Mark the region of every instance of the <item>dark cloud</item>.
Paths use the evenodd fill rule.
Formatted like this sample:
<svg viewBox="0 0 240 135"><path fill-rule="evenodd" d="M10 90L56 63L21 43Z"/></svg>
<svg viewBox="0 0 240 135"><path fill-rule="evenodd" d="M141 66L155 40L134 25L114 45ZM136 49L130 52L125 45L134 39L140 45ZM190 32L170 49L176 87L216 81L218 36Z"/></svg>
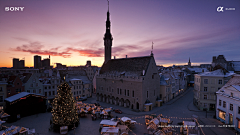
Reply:
<svg viewBox="0 0 240 135"><path fill-rule="evenodd" d="M103 52L104 54L103 48L99 49L81 49L71 48L69 47L65 50L70 51L71 51L79 53L80 56L93 57L103 57L104 56Z"/></svg>
<svg viewBox="0 0 240 135"><path fill-rule="evenodd" d="M19 46L15 48L9 48L14 51L24 52L28 52L32 54L43 55L59 56L66 58L67 58L71 57L71 53L67 52L69 51L59 52L57 51L60 47L46 49L42 49L44 48L44 44L43 46L40 42L29 42L28 44L24 44L21 46Z"/></svg>

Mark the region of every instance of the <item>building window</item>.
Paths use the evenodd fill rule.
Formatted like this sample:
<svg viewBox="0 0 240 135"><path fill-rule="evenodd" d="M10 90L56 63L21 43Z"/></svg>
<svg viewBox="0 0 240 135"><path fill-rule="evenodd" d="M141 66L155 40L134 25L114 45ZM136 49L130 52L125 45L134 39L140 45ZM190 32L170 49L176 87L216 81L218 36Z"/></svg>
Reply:
<svg viewBox="0 0 240 135"><path fill-rule="evenodd" d="M233 93L231 91L231 97L233 97Z"/></svg>
<svg viewBox="0 0 240 135"><path fill-rule="evenodd" d="M222 80L218 80L218 84L222 84Z"/></svg>
<svg viewBox="0 0 240 135"><path fill-rule="evenodd" d="M14 90L17 92L15 93L21 92L21 88L19 89Z"/></svg>
<svg viewBox="0 0 240 135"><path fill-rule="evenodd" d="M204 91L206 92L208 88L209 87L204 87Z"/></svg>
<svg viewBox="0 0 240 135"><path fill-rule="evenodd" d="M152 79L154 79L154 73L152 76Z"/></svg>
<svg viewBox="0 0 240 135"><path fill-rule="evenodd" d="M49 89L51 89L51 86L49 86Z"/></svg>
<svg viewBox="0 0 240 135"><path fill-rule="evenodd" d="M47 92L45 92L45 96L47 96Z"/></svg>
<svg viewBox="0 0 240 135"><path fill-rule="evenodd" d="M204 103L204 108L207 108L207 103Z"/></svg>
<svg viewBox="0 0 240 135"><path fill-rule="evenodd" d="M147 99L148 97L148 90L147 92Z"/></svg>
<svg viewBox="0 0 240 135"><path fill-rule="evenodd" d="M240 107L238 105L238 114L240 114Z"/></svg>
<svg viewBox="0 0 240 135"><path fill-rule="evenodd" d="M113 93L113 88L112 91Z"/></svg>
<svg viewBox="0 0 240 135"><path fill-rule="evenodd" d="M129 90L127 90L127 96L129 96Z"/></svg>
<svg viewBox="0 0 240 135"><path fill-rule="evenodd" d="M47 89L46 85L45 88L46 89Z"/></svg>
<svg viewBox="0 0 240 135"><path fill-rule="evenodd" d="M224 121L225 119L225 112L219 111L219 118L223 119Z"/></svg>
<svg viewBox="0 0 240 135"><path fill-rule="evenodd" d="M240 129L240 120L238 120L238 129Z"/></svg>
<svg viewBox="0 0 240 135"><path fill-rule="evenodd" d="M33 93L36 93L36 90L34 88Z"/></svg>
<svg viewBox="0 0 240 135"><path fill-rule="evenodd" d="M41 89L39 89L39 93L41 93Z"/></svg>
<svg viewBox="0 0 240 135"><path fill-rule="evenodd" d="M208 84L208 79L204 79L204 84Z"/></svg>
<svg viewBox="0 0 240 135"><path fill-rule="evenodd" d="M219 106L221 106L221 100L219 100Z"/></svg>
<svg viewBox="0 0 240 135"><path fill-rule="evenodd" d="M7 92L10 94L11 91L10 90L9 88Z"/></svg>
<svg viewBox="0 0 240 135"><path fill-rule="evenodd" d="M233 104L230 104L230 110L233 111Z"/></svg>
<svg viewBox="0 0 240 135"><path fill-rule="evenodd" d="M51 96L51 91L49 91L49 96Z"/></svg>
<svg viewBox="0 0 240 135"><path fill-rule="evenodd" d="M134 91L132 91L132 97L134 97Z"/></svg>
<svg viewBox="0 0 240 135"><path fill-rule="evenodd" d="M125 92L125 97L126 95L126 88L124 94Z"/></svg>
<svg viewBox="0 0 240 135"><path fill-rule="evenodd" d="M160 94L160 99L162 99L162 94Z"/></svg>
<svg viewBox="0 0 240 135"><path fill-rule="evenodd" d="M0 96L0 102L3 102L3 96Z"/></svg>
<svg viewBox="0 0 240 135"><path fill-rule="evenodd" d="M117 88L117 94L119 94L119 88Z"/></svg>
<svg viewBox="0 0 240 135"><path fill-rule="evenodd" d="M79 91L79 94L81 94L81 91Z"/></svg>
<svg viewBox="0 0 240 135"><path fill-rule="evenodd" d="M204 99L207 99L207 95L204 95Z"/></svg>
<svg viewBox="0 0 240 135"><path fill-rule="evenodd" d="M16 84L19 85L19 83Z"/></svg>
<svg viewBox="0 0 240 135"><path fill-rule="evenodd" d="M33 84L31 84L31 87L33 87Z"/></svg>
<svg viewBox="0 0 240 135"><path fill-rule="evenodd" d="M108 87L107 90L108 92Z"/></svg>
<svg viewBox="0 0 240 135"><path fill-rule="evenodd" d="M52 86L52 89L56 88L54 87L56 86Z"/></svg>
<svg viewBox="0 0 240 135"><path fill-rule="evenodd" d="M55 91L52 91L52 94L55 95Z"/></svg>
<svg viewBox="0 0 240 135"><path fill-rule="evenodd" d="M28 93L30 93L30 90L27 90Z"/></svg>
<svg viewBox="0 0 240 135"><path fill-rule="evenodd" d="M226 108L226 103L227 102L223 101L223 107Z"/></svg>

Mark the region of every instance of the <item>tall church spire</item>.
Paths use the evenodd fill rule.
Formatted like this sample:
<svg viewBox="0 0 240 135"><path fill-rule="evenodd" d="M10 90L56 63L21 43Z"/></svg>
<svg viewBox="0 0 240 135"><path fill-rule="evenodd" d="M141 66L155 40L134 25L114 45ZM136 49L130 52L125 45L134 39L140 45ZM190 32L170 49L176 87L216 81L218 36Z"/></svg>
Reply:
<svg viewBox="0 0 240 135"><path fill-rule="evenodd" d="M188 67L191 67L190 56L189 58Z"/></svg>
<svg viewBox="0 0 240 135"><path fill-rule="evenodd" d="M111 54L112 40L113 40L110 30L111 23L110 20L109 5L109 0L108 3L108 10L107 15L106 26L106 30L103 40L104 40L105 52L105 60L104 64L105 63L109 60L111 59Z"/></svg>

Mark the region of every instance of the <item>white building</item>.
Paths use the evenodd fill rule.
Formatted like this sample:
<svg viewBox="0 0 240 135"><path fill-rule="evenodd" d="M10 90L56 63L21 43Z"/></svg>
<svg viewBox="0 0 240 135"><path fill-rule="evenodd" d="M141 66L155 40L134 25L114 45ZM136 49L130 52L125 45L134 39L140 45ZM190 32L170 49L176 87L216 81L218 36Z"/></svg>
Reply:
<svg viewBox="0 0 240 135"><path fill-rule="evenodd" d="M216 92L217 97L217 101L216 114L217 119L225 123L225 124L229 124L235 126L235 128L239 133L240 131L240 75L234 75L221 89Z"/></svg>

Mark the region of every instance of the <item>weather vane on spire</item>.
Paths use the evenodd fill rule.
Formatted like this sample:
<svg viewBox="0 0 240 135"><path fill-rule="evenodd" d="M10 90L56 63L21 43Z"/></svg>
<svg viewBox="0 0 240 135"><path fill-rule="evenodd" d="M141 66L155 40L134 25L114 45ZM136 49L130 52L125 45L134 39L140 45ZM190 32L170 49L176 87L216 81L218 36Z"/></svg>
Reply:
<svg viewBox="0 0 240 135"><path fill-rule="evenodd" d="M152 48L151 55L153 52L153 44L154 44L152 40Z"/></svg>

